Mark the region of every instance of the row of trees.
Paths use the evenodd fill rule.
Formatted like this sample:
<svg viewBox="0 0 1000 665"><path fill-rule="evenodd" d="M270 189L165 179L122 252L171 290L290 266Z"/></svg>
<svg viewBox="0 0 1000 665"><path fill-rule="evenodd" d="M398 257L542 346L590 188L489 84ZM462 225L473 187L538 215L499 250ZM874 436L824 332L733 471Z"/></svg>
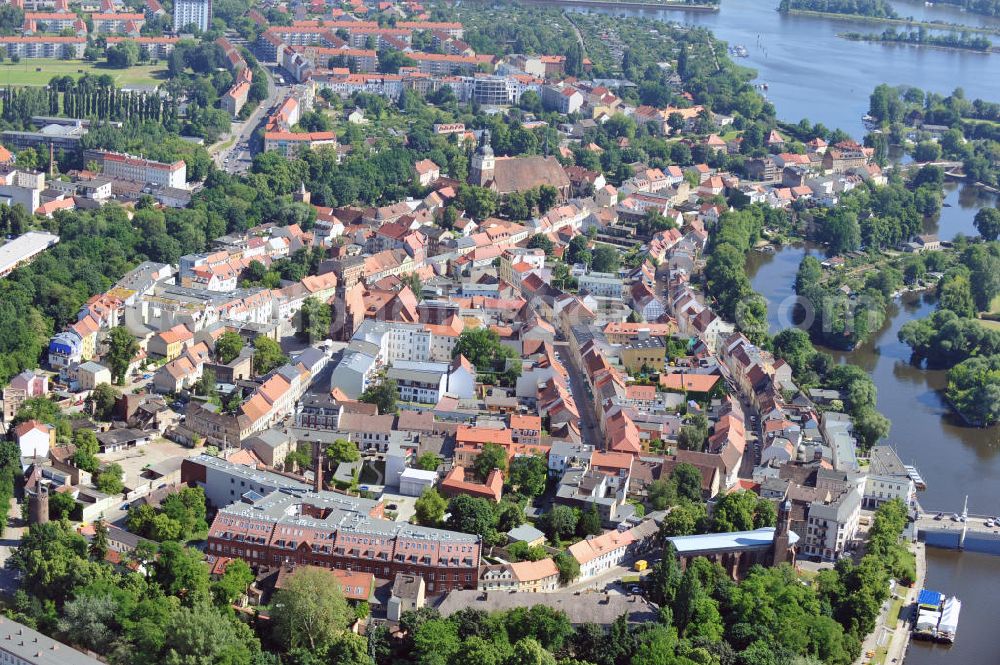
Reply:
<svg viewBox="0 0 1000 665"><path fill-rule="evenodd" d="M726 212L722 216L711 237L709 250L710 254L705 270L709 292L716 301L716 313L727 320L735 322L737 326L751 341L758 343L766 337L768 332L766 300L753 290L746 272L746 254L760 238L762 230L773 213L765 206L757 204L743 210Z"/></svg>
<svg viewBox="0 0 1000 665"><path fill-rule="evenodd" d="M778 11L787 12L791 10L803 10L829 13L864 16L880 18L898 18L898 14L887 0L781 0Z"/></svg>

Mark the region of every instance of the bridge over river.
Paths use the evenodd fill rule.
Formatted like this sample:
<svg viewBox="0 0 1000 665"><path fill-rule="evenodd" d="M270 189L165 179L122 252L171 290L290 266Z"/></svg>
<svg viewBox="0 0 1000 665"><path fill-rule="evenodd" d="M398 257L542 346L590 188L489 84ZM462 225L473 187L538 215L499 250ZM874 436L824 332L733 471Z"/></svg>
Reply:
<svg viewBox="0 0 1000 665"><path fill-rule="evenodd" d="M932 511L921 507L914 525L915 537L930 546L952 549L959 549L1000 555L1000 521L996 516L969 514L966 500L966 505L961 512L941 511Z"/></svg>

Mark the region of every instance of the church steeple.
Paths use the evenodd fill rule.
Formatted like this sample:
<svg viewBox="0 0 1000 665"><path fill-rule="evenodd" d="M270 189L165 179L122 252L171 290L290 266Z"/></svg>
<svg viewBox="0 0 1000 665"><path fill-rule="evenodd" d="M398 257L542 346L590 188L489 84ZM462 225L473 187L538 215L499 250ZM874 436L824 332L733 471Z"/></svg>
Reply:
<svg viewBox="0 0 1000 665"><path fill-rule="evenodd" d="M469 178L471 184L483 187L493 180L495 168L495 157L490 142L491 136L488 129L484 129L482 133L479 146L471 161Z"/></svg>
<svg viewBox="0 0 1000 665"><path fill-rule="evenodd" d="M794 551L790 553L790 535L789 537L792 510L791 501L786 498L779 505L777 513L776 524L773 540L773 551L772 566L776 566L781 563L788 562L794 563Z"/></svg>

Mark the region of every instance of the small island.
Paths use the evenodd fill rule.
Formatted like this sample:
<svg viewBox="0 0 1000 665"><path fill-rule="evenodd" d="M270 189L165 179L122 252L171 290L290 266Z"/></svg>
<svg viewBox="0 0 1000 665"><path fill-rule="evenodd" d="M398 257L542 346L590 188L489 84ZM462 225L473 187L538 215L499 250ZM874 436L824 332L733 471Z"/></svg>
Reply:
<svg viewBox="0 0 1000 665"><path fill-rule="evenodd" d="M984 37L952 32L944 34L933 34L922 27L912 31L897 31L892 28L887 29L881 33L864 33L852 32L838 34L839 37L853 41L864 41L891 44L903 44L974 51L986 53L992 49L992 42Z"/></svg>

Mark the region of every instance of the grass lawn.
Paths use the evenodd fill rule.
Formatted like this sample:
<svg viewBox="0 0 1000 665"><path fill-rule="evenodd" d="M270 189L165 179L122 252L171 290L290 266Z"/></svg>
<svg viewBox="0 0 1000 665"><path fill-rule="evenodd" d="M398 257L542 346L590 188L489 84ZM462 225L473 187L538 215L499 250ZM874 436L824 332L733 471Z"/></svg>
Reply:
<svg viewBox="0 0 1000 665"><path fill-rule="evenodd" d="M103 63L95 63L76 60L36 59L22 59L18 64L7 60L0 64L0 85L25 86L44 86L56 75L67 75L78 77L85 73L96 75L109 74L119 86L129 86L133 85L152 86L158 85L167 79L165 65L141 65L126 69L115 69L106 67Z"/></svg>
<svg viewBox="0 0 1000 665"><path fill-rule="evenodd" d="M899 598L895 598L892 602L887 618L886 625L890 627L894 627L898 621L903 604L903 600Z"/></svg>
<svg viewBox="0 0 1000 665"><path fill-rule="evenodd" d="M991 328L996 330L1000 330L1000 321L996 321L980 319L978 321L983 327Z"/></svg>

